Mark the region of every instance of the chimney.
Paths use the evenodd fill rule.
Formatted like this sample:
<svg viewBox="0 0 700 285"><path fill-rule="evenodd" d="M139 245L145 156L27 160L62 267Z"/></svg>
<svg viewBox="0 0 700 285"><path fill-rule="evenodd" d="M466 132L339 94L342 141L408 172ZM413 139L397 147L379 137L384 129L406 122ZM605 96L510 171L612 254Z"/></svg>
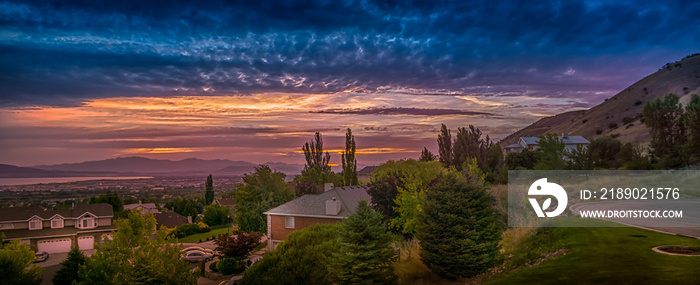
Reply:
<svg viewBox="0 0 700 285"><path fill-rule="evenodd" d="M326 215L334 215L332 216L338 215L341 209L341 202L335 197L330 198L332 199L326 200Z"/></svg>
<svg viewBox="0 0 700 285"><path fill-rule="evenodd" d="M324 185L324 192L326 192L334 188L334 184L332 183L327 183L325 184Z"/></svg>
<svg viewBox="0 0 700 285"><path fill-rule="evenodd" d="M568 138L568 133L564 132L563 134L562 132L562 138Z"/></svg>
<svg viewBox="0 0 700 285"><path fill-rule="evenodd" d="M187 220L190 225L192 222L192 216L187 216Z"/></svg>

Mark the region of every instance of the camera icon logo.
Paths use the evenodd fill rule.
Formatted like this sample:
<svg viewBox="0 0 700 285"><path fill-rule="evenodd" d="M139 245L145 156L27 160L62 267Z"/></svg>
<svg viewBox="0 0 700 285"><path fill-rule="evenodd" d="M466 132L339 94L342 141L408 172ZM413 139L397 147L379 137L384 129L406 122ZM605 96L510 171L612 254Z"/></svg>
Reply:
<svg viewBox="0 0 700 285"><path fill-rule="evenodd" d="M551 204L551 197L544 201L541 207L535 198L529 198L529 200L538 217L555 217L564 212L568 203L568 197L565 189L556 183L551 183L547 182L547 178L542 178L535 181L530 187L528 191L528 195L540 196L545 195L554 196L557 200L557 207L554 211L544 212L544 210L548 209Z"/></svg>

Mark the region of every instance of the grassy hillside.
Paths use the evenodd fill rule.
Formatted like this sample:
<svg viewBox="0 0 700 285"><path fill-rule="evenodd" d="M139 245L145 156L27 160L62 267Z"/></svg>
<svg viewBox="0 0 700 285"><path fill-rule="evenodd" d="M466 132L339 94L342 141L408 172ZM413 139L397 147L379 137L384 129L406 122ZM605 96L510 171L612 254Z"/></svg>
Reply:
<svg viewBox="0 0 700 285"><path fill-rule="evenodd" d="M589 227L572 227L551 228L535 237L538 246L545 246L541 241L563 247L566 253L537 266L502 275L486 284L657 284L697 284L700 279L700 257L674 256L654 252L651 248L662 245L673 245L700 246L700 240L671 235L630 227L590 227L608 225L612 222L586 219L566 220Z"/></svg>
<svg viewBox="0 0 700 285"><path fill-rule="evenodd" d="M691 94L700 94L700 55L696 55L665 66L658 71L637 82L604 102L588 110L563 113L553 117L544 118L529 126L503 139L500 143L504 145L515 143L520 136L537 136L548 132L555 133L567 132L572 135L581 135L589 139L601 136L612 135L623 142L630 142L644 144L649 142L648 130L639 120L644 103L670 93L675 93L681 97L681 103L687 103Z"/></svg>

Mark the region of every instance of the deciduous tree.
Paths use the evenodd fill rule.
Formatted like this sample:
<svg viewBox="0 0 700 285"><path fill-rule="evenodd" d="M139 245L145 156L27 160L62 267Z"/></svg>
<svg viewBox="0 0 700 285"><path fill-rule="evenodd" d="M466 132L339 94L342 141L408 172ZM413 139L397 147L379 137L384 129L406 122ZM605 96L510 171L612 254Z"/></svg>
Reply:
<svg viewBox="0 0 700 285"><path fill-rule="evenodd" d="M664 96L663 99L657 98L655 100L647 102L643 108L642 114L644 119L644 124L650 128L650 132L651 140L650 144L653 156L659 160L660 166L664 168L679 166L683 161L682 153L687 139L685 126L683 122L683 110L677 95L671 93Z"/></svg>
<svg viewBox="0 0 700 285"><path fill-rule="evenodd" d="M353 137L350 127L348 128L346 134L345 151L341 155L342 169L343 181L345 186L358 185L357 162L355 158L356 146L354 135Z"/></svg>
<svg viewBox="0 0 700 285"><path fill-rule="evenodd" d="M229 217L231 214L230 207L224 206L217 204L212 204L207 206L206 205L203 215L203 222L210 226L225 224L229 222Z"/></svg>
<svg viewBox="0 0 700 285"><path fill-rule="evenodd" d="M4 244L0 244L0 277L0 284L26 284L30 285L35 284L41 284L42 280L42 274L44 269L33 264L35 257L34 253L26 244L21 244L19 240L14 240ZM4 235L0 232L0 236L4 237Z"/></svg>
<svg viewBox="0 0 700 285"><path fill-rule="evenodd" d="M235 218L237 223L243 231L250 232L266 232L267 222L266 217L263 212L278 206L291 200L295 197L294 193L290 190L290 186L284 181L285 174L278 172L274 172L265 164L255 168L254 174L246 174L243 178L245 184L237 189L236 194L237 205L235 207Z"/></svg>
<svg viewBox="0 0 700 285"><path fill-rule="evenodd" d="M453 151L452 150L452 140L451 133L449 129L447 129L446 125L442 124L441 128L441 132L438 136L437 140L439 151L439 160L445 168L449 168L452 164Z"/></svg>
<svg viewBox="0 0 700 285"><path fill-rule="evenodd" d="M233 258L239 261L244 260L254 248L260 244L261 236L255 232L247 233L239 229L234 231L231 235L223 235L213 241L217 245L216 250L224 257L229 258Z"/></svg>

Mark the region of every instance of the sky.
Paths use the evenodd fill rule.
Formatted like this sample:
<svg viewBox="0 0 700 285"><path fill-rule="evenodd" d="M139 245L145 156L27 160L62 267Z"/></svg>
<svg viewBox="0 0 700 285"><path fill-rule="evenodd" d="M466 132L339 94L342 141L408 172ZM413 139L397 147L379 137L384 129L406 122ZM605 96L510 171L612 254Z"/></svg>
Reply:
<svg viewBox="0 0 700 285"><path fill-rule="evenodd" d="M546 116L593 107L663 66L700 50L700 1L225 1L0 1L0 163L26 166L75 162L132 156L177 160L187 158L247 160L256 163L273 162L304 163L301 146L320 130L334 163L339 163L346 128L351 128L357 140L358 164L375 165L389 159L416 158L424 146L436 153L436 139L441 123L453 129L474 124L495 141Z"/></svg>

